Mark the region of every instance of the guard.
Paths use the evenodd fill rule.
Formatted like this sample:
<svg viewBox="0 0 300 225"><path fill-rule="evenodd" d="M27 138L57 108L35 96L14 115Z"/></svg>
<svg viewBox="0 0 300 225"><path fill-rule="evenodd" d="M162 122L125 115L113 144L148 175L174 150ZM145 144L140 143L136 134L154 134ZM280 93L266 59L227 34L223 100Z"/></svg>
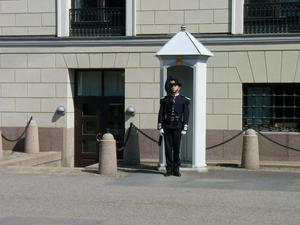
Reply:
<svg viewBox="0 0 300 225"><path fill-rule="evenodd" d="M180 160L180 148L181 136L186 134L188 127L189 109L189 105L190 99L184 96L179 94L180 89L181 85L177 79L171 78L167 82L169 90L168 96L161 98L158 119L158 128L160 132L160 135L164 137L165 148L166 164L166 171L165 176L175 175L176 176L181 176L180 170L179 168L181 163Z"/></svg>

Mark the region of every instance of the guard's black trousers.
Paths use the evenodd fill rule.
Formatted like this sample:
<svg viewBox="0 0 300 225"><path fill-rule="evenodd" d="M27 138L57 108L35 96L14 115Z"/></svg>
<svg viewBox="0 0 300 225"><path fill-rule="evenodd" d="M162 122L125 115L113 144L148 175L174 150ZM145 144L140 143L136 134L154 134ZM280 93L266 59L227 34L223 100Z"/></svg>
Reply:
<svg viewBox="0 0 300 225"><path fill-rule="evenodd" d="M181 163L180 160L180 151L181 133L181 129L164 129L165 152L166 160L166 167L167 171L172 171L170 170L178 169Z"/></svg>

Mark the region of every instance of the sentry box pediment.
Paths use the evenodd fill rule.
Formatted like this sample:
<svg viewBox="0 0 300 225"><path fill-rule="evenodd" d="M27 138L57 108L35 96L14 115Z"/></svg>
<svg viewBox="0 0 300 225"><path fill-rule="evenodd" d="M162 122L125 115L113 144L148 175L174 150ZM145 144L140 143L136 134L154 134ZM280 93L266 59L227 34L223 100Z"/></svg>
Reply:
<svg viewBox="0 0 300 225"><path fill-rule="evenodd" d="M186 30L184 26L182 26L180 32L179 32L175 35L157 52L156 56L160 58L170 58L170 56L176 57L177 56L190 56L187 58L197 58L200 56L204 57L202 58L207 58L213 56L213 54L204 46L191 34L187 31Z"/></svg>

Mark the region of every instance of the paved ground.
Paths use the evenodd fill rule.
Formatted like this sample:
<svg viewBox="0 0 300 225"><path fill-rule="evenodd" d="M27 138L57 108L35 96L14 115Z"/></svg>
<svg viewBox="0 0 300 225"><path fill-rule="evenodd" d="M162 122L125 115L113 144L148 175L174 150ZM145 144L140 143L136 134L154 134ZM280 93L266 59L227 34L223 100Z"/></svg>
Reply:
<svg viewBox="0 0 300 225"><path fill-rule="evenodd" d="M94 173L68 169L19 169L9 170L0 170L0 225L80 225L136 225L150 225L162 224L183 225L187 224L204 225L263 225L300 225L300 173L292 172L270 172L266 171L252 172L238 169L234 170L210 170L209 172L200 174L185 172L181 178L173 177L164 178L160 173L151 170L129 171L121 171L119 177L115 178L104 177Z"/></svg>

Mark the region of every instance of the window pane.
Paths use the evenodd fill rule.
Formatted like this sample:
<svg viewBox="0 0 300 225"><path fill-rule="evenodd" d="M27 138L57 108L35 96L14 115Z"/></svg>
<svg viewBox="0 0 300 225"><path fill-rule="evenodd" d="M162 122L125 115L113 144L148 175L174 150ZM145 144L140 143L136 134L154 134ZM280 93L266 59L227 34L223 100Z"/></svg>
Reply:
<svg viewBox="0 0 300 225"><path fill-rule="evenodd" d="M83 124L83 128L82 133L85 134L96 134L96 122L94 121L85 121Z"/></svg>
<svg viewBox="0 0 300 225"><path fill-rule="evenodd" d="M244 10L245 8L244 17L244 32L247 33L298 33L300 29L300 25L299 21L300 15L299 16L300 0L245 0Z"/></svg>
<svg viewBox="0 0 300 225"><path fill-rule="evenodd" d="M285 104L285 106L294 106L294 101L295 99L293 95L289 96L285 96L284 100Z"/></svg>
<svg viewBox="0 0 300 225"><path fill-rule="evenodd" d="M101 96L102 94L102 76L100 71L79 71L78 74L77 81L78 91L77 89L78 96Z"/></svg>
<svg viewBox="0 0 300 225"><path fill-rule="evenodd" d="M75 3L75 8L97 8L97 2L99 1L95 0L76 0Z"/></svg>
<svg viewBox="0 0 300 225"><path fill-rule="evenodd" d="M124 72L122 71L105 71L104 74L104 95L107 96L124 96Z"/></svg>
<svg viewBox="0 0 300 225"><path fill-rule="evenodd" d="M281 106L282 108L283 104L283 96L276 95L275 98L275 104L273 105L277 106Z"/></svg>
<svg viewBox="0 0 300 225"><path fill-rule="evenodd" d="M272 130L294 130L292 131L299 130L299 114L300 100L299 93L300 85L294 84L279 85L277 84L267 84L264 86L260 84L256 86L252 84L244 84L243 91L244 96L243 101L243 120L244 126L249 127Z"/></svg>
<svg viewBox="0 0 300 225"><path fill-rule="evenodd" d="M125 0L110 0L106 2L106 6L109 7L125 7Z"/></svg>
<svg viewBox="0 0 300 225"><path fill-rule="evenodd" d="M96 114L96 109L97 111L96 105L90 104L83 104L82 107L82 116L95 116Z"/></svg>
<svg viewBox="0 0 300 225"><path fill-rule="evenodd" d="M96 151L96 141L92 140L83 140L82 143L82 152L85 153L95 153Z"/></svg>

